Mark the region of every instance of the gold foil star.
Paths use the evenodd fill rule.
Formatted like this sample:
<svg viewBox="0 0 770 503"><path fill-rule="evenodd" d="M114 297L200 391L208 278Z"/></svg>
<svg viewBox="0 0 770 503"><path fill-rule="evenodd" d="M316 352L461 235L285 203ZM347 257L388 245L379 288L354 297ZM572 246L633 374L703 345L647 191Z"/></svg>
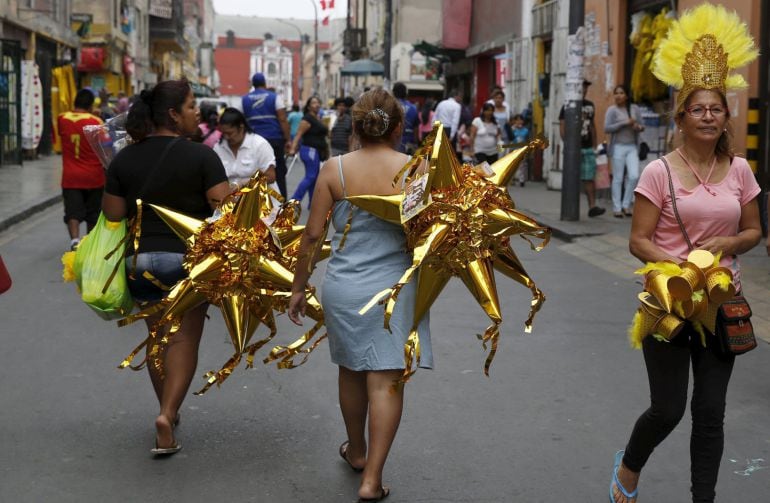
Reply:
<svg viewBox="0 0 770 503"><path fill-rule="evenodd" d="M510 245L510 235L519 234L537 251L541 250L550 240L550 229L540 226L532 219L516 210L506 186L527 154L534 149L548 146L544 140L536 139L504 156L489 167L460 164L441 124L436 122L433 130L395 180L406 174L407 185L404 192L397 196L365 196L347 197L353 204L392 223L403 223L408 245L413 252L413 261L395 286L378 294L360 312L365 312L378 303L385 303L385 325L387 329L400 289L417 275L417 292L413 326L405 348L405 370L401 382L406 382L412 373L412 359L419 365L419 344L418 323L428 311L451 277L456 276L461 279L492 322L479 337L485 349L488 342L491 348L484 367L486 375L496 352L502 315L495 282L494 269L529 288L532 293L531 307L525 325L525 332L531 332L533 318L546 299L526 272ZM410 206L418 208L416 215L405 215L404 203L415 195L422 198L422 208L411 199ZM409 187L421 179L424 189L413 190ZM530 238L542 240L537 247Z"/></svg>
<svg viewBox="0 0 770 503"><path fill-rule="evenodd" d="M178 282L161 302L121 321L120 326L161 312L160 320L151 328L148 338L121 363L120 367L140 368L144 362L138 366L130 366L131 362L141 348L150 344L148 357L157 368L162 369L161 353L171 337L180 327L182 318L186 312L207 301L220 308L235 350L234 354L219 371L206 373L207 384L197 394L202 394L214 384L220 385L239 363L243 355L247 354L247 368L253 366L254 353L276 335L275 311L284 312L288 307L302 226L296 226L300 208L295 201L280 208L271 226L266 223L275 213L265 179L259 172L245 187L235 192L223 202L215 216L203 221L160 206L149 205L188 246L183 265L189 276ZM303 349L323 324L323 311L311 287L306 290L308 305L307 315L317 323L301 340L290 348L291 355L311 352L325 336L320 338L308 349ZM268 336L254 343L249 343L261 323L271 329Z"/></svg>

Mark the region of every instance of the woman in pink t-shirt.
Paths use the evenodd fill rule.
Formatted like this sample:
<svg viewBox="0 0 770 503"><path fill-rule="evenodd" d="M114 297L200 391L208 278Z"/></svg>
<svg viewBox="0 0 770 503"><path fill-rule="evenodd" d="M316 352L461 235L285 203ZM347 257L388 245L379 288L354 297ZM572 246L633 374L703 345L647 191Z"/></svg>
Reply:
<svg viewBox="0 0 770 503"><path fill-rule="evenodd" d="M694 248L722 254L721 265L730 268L735 276L736 288L740 291L740 272L737 255L745 253L759 243L761 236L757 197L760 189L746 160L732 155L730 143L730 115L724 95L720 91L700 89L691 93L675 116L681 143L679 148L647 166L638 181L630 239L630 252L643 262L670 260L678 263L684 260L690 251L673 212L669 180L673 183L677 209ZM684 329L668 343L649 337L644 338L643 349L650 385L651 406L637 420L611 487L611 498L616 502L634 502L640 472L655 448L677 425L685 412L688 388L689 366L692 360L694 387L692 402L691 471L693 501L713 501L724 440L723 423L726 393L735 357L715 353L714 336L707 336L706 346L688 322Z"/></svg>
<svg viewBox="0 0 770 503"><path fill-rule="evenodd" d="M430 133L433 127L435 102L432 99L428 98L423 105L418 116L418 135L419 141L422 141L425 136Z"/></svg>

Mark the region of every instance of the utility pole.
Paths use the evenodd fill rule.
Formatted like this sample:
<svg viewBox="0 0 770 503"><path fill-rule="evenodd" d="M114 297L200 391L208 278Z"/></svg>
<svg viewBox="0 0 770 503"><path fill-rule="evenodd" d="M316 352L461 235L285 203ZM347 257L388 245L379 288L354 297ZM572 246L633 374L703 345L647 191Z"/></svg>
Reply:
<svg viewBox="0 0 770 503"><path fill-rule="evenodd" d="M385 12L384 41L383 40L384 48L384 74L383 76L384 80L383 84L385 89L391 89L391 56L392 34L392 0L386 0L385 4L386 14Z"/></svg>
<svg viewBox="0 0 770 503"><path fill-rule="evenodd" d="M582 29L584 22L584 0L570 0L569 25L569 33L567 47L567 65L564 120L565 124L561 204L561 220L572 221L578 221L580 217L580 206L581 184L580 175L581 153L582 107L583 93L583 63L584 47Z"/></svg>
<svg viewBox="0 0 770 503"><path fill-rule="evenodd" d="M277 21L292 27L297 31L299 39L299 75L298 90L299 96L295 99L293 101L298 103L302 102L302 96L304 84L304 72L303 49L303 42L304 36L301 31L299 27L292 23L283 19L277 18Z"/></svg>

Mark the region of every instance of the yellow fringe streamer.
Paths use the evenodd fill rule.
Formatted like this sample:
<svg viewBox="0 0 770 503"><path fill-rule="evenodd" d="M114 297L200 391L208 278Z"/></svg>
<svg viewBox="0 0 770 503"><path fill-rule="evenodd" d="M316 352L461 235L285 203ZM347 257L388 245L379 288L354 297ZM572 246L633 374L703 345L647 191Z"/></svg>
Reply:
<svg viewBox="0 0 770 503"><path fill-rule="evenodd" d="M654 262L648 263L644 266L634 271L634 274L643 275L653 271L658 271L669 276L676 276L682 274L682 268L678 265L672 262L666 261L659 262Z"/></svg>
<svg viewBox="0 0 770 503"><path fill-rule="evenodd" d="M62 278L64 282L71 282L76 279L74 271L75 251L68 251L63 254L61 258L61 262L63 266Z"/></svg>
<svg viewBox="0 0 770 503"><path fill-rule="evenodd" d="M634 315L632 322L628 329L628 336L631 347L638 350L642 348L642 341L647 334L644 333L642 321L642 314L640 310L637 310Z"/></svg>

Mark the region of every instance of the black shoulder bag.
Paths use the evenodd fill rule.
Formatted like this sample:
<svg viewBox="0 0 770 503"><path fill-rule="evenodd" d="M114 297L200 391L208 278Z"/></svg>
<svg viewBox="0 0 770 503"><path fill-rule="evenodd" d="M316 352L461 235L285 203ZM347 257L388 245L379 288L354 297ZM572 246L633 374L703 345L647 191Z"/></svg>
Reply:
<svg viewBox="0 0 770 503"><path fill-rule="evenodd" d="M715 328L719 351L724 355L737 355L745 353L755 348L757 344L750 319L751 315L751 309L746 299L741 295L736 295L735 297L721 304L718 310ZM690 240L685 227L678 213L674 189L670 167L665 157L661 157L667 172L673 211L681 231L690 251L694 248Z"/></svg>

